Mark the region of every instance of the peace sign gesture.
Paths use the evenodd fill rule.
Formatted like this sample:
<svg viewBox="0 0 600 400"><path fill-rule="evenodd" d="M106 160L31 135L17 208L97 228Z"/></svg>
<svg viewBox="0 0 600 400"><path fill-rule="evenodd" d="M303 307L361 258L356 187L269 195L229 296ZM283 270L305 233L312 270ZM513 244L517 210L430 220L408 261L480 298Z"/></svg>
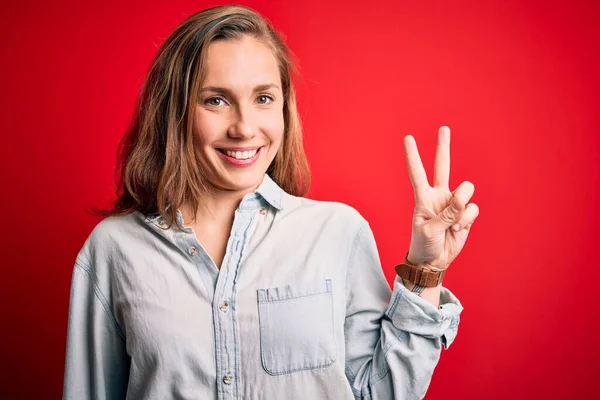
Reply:
<svg viewBox="0 0 600 400"><path fill-rule="evenodd" d="M435 158L433 182L433 186L429 185L426 173L419 155L414 137L410 135L404 136L404 149L409 174L415 197L415 206L412 225L412 232L408 260L415 264L426 264L433 267L444 269L453 261L463 248L473 223L479 213L478 205L469 202L474 192L474 185L468 181L463 181L452 193L449 189L450 161L450 129L443 125L439 130ZM457 224L458 231L454 229Z"/></svg>

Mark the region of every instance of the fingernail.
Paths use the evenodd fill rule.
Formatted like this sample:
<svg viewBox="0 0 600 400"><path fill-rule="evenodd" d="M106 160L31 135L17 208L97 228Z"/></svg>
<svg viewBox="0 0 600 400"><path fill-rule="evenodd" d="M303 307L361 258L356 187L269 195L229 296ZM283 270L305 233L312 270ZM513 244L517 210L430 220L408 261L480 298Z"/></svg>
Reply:
<svg viewBox="0 0 600 400"><path fill-rule="evenodd" d="M459 231L460 229L460 225L458 224L454 224L452 228L455 231Z"/></svg>

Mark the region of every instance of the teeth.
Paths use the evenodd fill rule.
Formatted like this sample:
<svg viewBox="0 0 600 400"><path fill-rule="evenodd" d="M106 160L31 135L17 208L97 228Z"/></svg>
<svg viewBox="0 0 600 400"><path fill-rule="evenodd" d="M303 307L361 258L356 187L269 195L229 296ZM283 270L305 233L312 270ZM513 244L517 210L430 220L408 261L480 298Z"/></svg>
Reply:
<svg viewBox="0 0 600 400"><path fill-rule="evenodd" d="M258 149L253 150L241 152L242 151L233 151L225 150L225 153L229 156L238 159L247 159L251 158L257 153Z"/></svg>

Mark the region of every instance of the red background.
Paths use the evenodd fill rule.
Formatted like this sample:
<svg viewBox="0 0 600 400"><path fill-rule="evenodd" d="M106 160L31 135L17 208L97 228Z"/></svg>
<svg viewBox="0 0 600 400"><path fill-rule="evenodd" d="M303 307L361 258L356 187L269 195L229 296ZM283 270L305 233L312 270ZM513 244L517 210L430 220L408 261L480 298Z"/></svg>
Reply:
<svg viewBox="0 0 600 400"><path fill-rule="evenodd" d="M402 2L374 0L362 3L312 1L246 1L274 22L298 57L301 76L297 83L306 147L315 180L309 198L343 201L357 208L373 225L387 278L393 278L393 267L405 254L410 238L413 197L402 149L403 135L414 134L431 181L437 128L444 124L452 127L451 191L465 179L475 183L474 201L481 212L462 254L455 260L445 282L465 305L457 341L442 356L426 398L431 399L585 399L600 395L598 372L598 251L599 117L600 3L595 1L557 2L490 1L456 2ZM218 2L190 1L54 2L33 1L2 3L0 15L0 107L2 114L2 271L0 297L2 316L2 380L0 398L49 399L61 396L70 278L76 253L98 219L84 212L87 207L108 205L114 194L113 176L117 143L131 117L136 96L156 48L187 15Z"/></svg>

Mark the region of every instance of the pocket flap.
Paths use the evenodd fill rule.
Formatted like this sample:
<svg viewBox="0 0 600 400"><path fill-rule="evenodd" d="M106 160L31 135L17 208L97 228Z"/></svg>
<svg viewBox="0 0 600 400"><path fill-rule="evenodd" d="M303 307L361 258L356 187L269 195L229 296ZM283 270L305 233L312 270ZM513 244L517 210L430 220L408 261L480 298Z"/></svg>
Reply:
<svg viewBox="0 0 600 400"><path fill-rule="evenodd" d="M307 296L331 293L332 290L331 279L326 279L319 282L298 282L291 285L262 289L258 289L258 299L259 303L282 301Z"/></svg>

